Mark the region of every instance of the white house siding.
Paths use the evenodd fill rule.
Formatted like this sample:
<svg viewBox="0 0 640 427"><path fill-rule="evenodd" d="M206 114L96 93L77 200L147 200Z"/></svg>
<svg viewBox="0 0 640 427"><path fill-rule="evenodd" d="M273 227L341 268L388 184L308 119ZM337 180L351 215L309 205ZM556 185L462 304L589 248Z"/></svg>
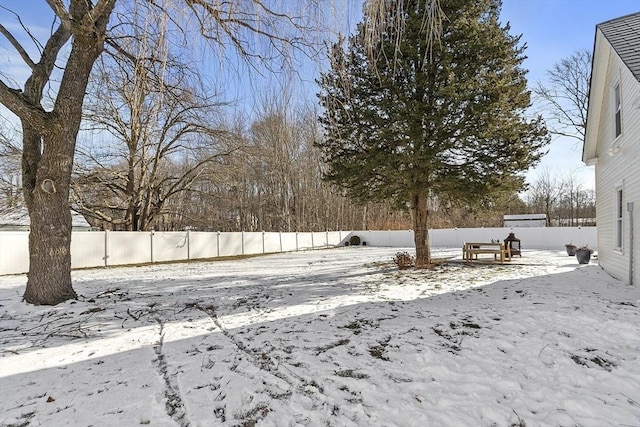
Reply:
<svg viewBox="0 0 640 427"><path fill-rule="evenodd" d="M634 254L634 284L640 285L640 174L638 170L640 166L640 84L614 51L607 45L609 57L603 94L597 145L596 188L598 247L599 262L608 273L623 281L629 280L629 259L631 236L629 228L630 218L626 208L627 202L634 202L633 220L635 229ZM622 135L614 142L614 131L612 90L616 81L620 82L622 114ZM623 191L623 246L621 251L616 248L615 223L616 190L621 187Z"/></svg>

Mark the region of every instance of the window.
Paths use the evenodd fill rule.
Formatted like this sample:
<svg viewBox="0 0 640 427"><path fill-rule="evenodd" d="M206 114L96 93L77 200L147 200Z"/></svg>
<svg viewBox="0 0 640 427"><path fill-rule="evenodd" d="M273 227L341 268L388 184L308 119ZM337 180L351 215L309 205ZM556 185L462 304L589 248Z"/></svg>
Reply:
<svg viewBox="0 0 640 427"><path fill-rule="evenodd" d="M615 228L615 245L617 249L622 249L623 243L623 193L622 189L617 189L616 194L616 201Z"/></svg>
<svg viewBox="0 0 640 427"><path fill-rule="evenodd" d="M614 86L613 93L613 108L614 112L615 134L615 139L622 134L621 125L621 103L620 88L620 84L618 83Z"/></svg>

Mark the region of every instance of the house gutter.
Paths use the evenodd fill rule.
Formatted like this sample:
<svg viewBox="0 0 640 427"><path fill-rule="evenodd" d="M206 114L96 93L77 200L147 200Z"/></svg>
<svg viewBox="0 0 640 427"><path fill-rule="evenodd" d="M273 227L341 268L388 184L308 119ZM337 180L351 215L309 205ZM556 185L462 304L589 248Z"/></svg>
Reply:
<svg viewBox="0 0 640 427"><path fill-rule="evenodd" d="M630 242L629 259L629 285L633 285L634 258L634 233L633 220L633 216L634 202L627 202L627 210L629 213Z"/></svg>

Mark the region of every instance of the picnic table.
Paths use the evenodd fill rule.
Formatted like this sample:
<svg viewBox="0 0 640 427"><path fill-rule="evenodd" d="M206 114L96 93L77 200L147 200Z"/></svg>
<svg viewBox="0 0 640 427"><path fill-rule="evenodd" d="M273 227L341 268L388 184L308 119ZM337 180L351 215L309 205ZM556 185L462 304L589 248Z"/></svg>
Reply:
<svg viewBox="0 0 640 427"><path fill-rule="evenodd" d="M493 254L493 262L499 261L502 265L505 260L510 261L511 259L511 254L510 247L501 242L465 242L463 245L463 259L467 262L471 262L478 259L478 255L483 254Z"/></svg>

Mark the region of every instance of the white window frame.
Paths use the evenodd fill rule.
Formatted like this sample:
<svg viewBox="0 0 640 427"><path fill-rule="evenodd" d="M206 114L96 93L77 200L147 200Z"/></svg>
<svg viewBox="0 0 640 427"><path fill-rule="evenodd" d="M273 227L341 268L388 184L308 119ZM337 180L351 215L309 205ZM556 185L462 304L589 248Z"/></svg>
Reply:
<svg viewBox="0 0 640 427"><path fill-rule="evenodd" d="M612 103L612 107L613 141L617 140L622 134L622 96L620 80L619 79L614 82L612 89L611 95Z"/></svg>
<svg viewBox="0 0 640 427"><path fill-rule="evenodd" d="M624 239L624 194L622 186L617 186L615 192L615 200L614 205L615 209L614 214L614 248L619 251L623 251Z"/></svg>

